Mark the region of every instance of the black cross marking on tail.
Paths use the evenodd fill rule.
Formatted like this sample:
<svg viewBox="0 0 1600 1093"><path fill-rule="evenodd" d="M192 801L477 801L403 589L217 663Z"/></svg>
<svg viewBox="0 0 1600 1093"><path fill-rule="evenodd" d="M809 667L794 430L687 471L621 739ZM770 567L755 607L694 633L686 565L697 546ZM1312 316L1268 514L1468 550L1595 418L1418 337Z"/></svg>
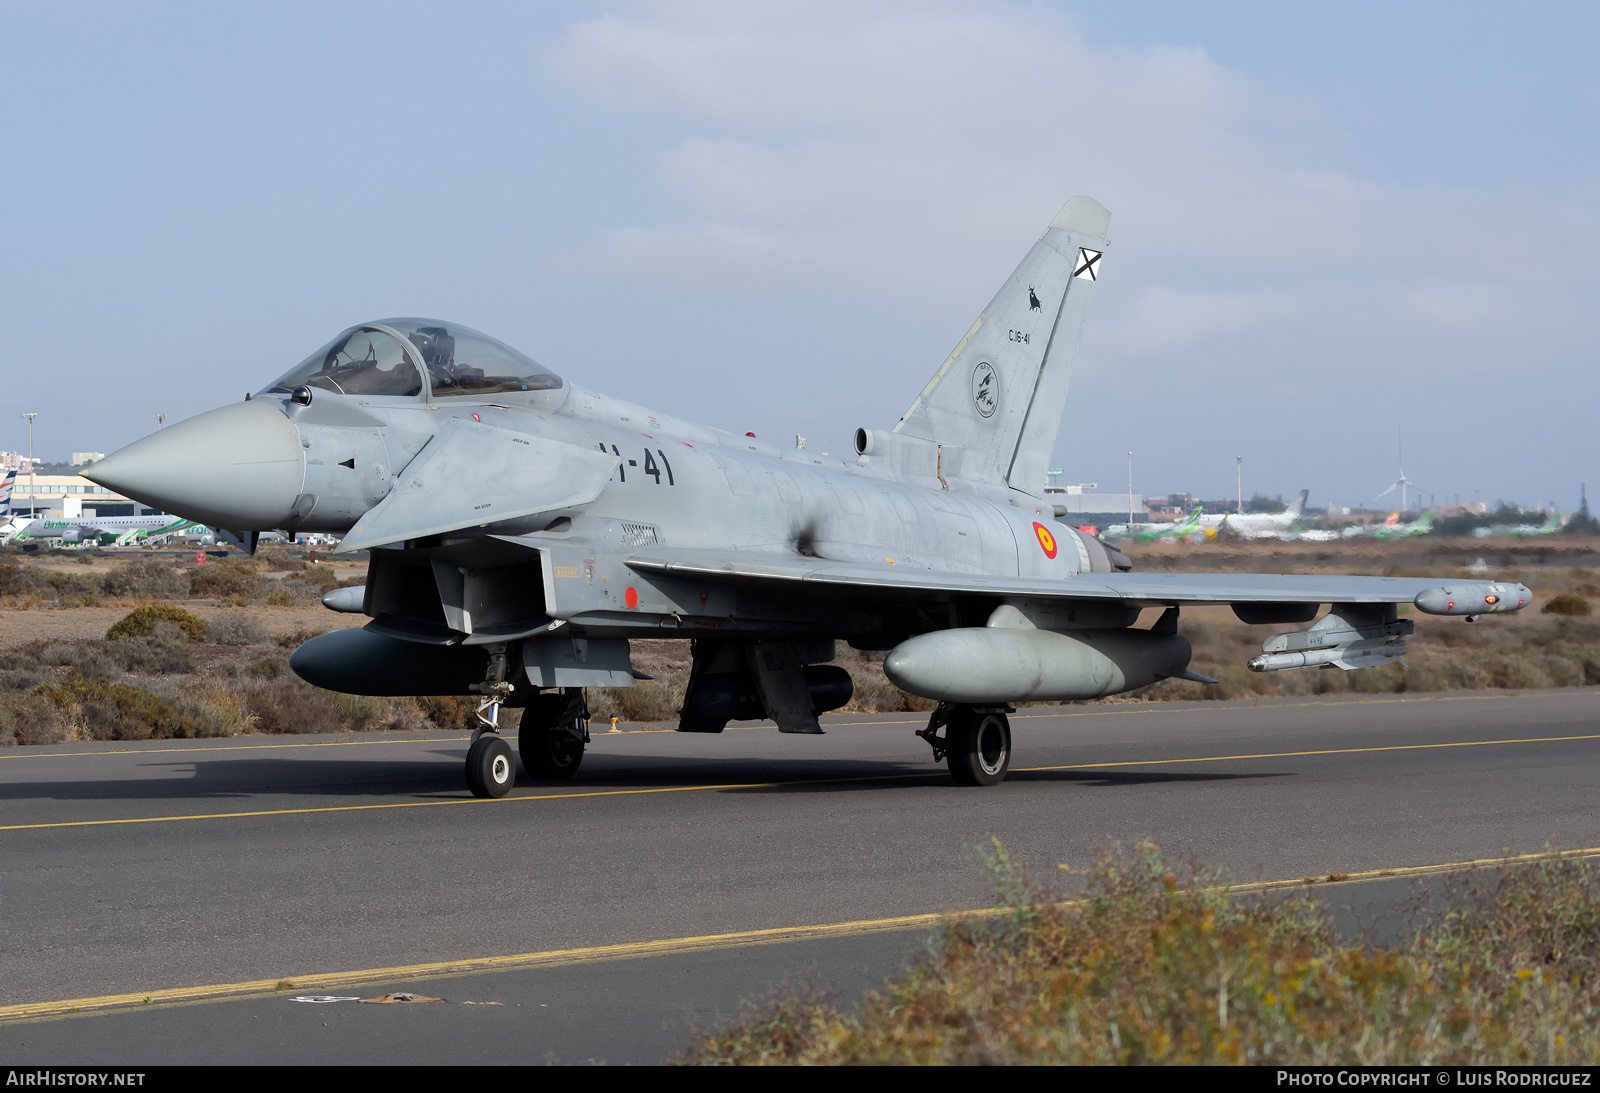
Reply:
<svg viewBox="0 0 1600 1093"><path fill-rule="evenodd" d="M1101 257L1101 252L1093 251L1081 247L1079 262L1072 276L1092 280L1097 280L1097 264Z"/></svg>
<svg viewBox="0 0 1600 1093"><path fill-rule="evenodd" d="M1041 310L1042 306L1035 292L1034 287L1029 285L1029 294L1030 310Z"/></svg>

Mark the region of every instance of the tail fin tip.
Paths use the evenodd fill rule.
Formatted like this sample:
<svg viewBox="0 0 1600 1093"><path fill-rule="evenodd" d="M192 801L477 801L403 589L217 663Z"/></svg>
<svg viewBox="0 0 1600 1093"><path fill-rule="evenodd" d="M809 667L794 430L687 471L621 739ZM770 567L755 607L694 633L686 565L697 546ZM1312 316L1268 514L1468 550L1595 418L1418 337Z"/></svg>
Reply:
<svg viewBox="0 0 1600 1093"><path fill-rule="evenodd" d="M1107 235L1111 213L1095 199L1087 196L1079 195L1071 198L1052 221L1050 227L1102 238Z"/></svg>

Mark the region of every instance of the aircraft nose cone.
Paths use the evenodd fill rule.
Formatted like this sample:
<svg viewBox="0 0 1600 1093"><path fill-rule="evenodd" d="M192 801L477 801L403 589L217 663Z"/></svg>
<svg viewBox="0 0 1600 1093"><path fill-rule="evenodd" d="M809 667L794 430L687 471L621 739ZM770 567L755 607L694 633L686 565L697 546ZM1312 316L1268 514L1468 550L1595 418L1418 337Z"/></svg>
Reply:
<svg viewBox="0 0 1600 1093"><path fill-rule="evenodd" d="M286 524L303 489L305 466L300 434L274 401L259 399L214 409L152 434L93 464L80 473L94 482L142 502L201 523L232 530L266 530Z"/></svg>

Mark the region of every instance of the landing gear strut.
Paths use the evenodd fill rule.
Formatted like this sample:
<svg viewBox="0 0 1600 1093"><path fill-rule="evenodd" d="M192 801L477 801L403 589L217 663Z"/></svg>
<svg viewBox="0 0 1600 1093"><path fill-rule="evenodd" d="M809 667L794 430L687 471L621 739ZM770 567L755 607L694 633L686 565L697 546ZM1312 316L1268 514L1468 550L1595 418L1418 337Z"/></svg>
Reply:
<svg viewBox="0 0 1600 1093"><path fill-rule="evenodd" d="M573 777L581 763L589 736L587 728L589 714L582 688L569 688L558 692L540 693L523 713L519 734L519 749L524 767L530 776L547 779L563 779Z"/></svg>
<svg viewBox="0 0 1600 1093"><path fill-rule="evenodd" d="M510 746L499 734L499 713L502 705L514 690L514 685L507 681L506 647L502 645L491 646L486 682L472 686L473 691L484 696L477 709L478 726L474 731L465 766L467 786L474 796L498 798L505 796L515 784L516 764Z"/></svg>
<svg viewBox="0 0 1600 1093"><path fill-rule="evenodd" d="M1003 781L1009 769L1011 738L1007 714L1014 711L1007 707L978 707L945 702L931 714L928 727L915 733L932 746L935 762L945 760L956 784L966 786L993 786ZM946 729L943 737L937 735L940 728Z"/></svg>

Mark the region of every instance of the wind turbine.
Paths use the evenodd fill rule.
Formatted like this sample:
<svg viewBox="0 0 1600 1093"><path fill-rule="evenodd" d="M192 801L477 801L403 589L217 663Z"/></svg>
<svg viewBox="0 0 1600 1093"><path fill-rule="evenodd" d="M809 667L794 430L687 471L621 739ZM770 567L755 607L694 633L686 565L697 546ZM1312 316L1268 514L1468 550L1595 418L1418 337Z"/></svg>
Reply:
<svg viewBox="0 0 1600 1093"><path fill-rule="evenodd" d="M1408 489L1415 490L1419 495L1423 492L1405 474L1403 467L1403 432L1397 429L1397 461L1399 465L1399 476L1397 480L1377 495L1369 503L1369 507L1378 500L1391 493L1398 488L1400 492L1401 505L1399 511L1403 512L1408 511Z"/></svg>

